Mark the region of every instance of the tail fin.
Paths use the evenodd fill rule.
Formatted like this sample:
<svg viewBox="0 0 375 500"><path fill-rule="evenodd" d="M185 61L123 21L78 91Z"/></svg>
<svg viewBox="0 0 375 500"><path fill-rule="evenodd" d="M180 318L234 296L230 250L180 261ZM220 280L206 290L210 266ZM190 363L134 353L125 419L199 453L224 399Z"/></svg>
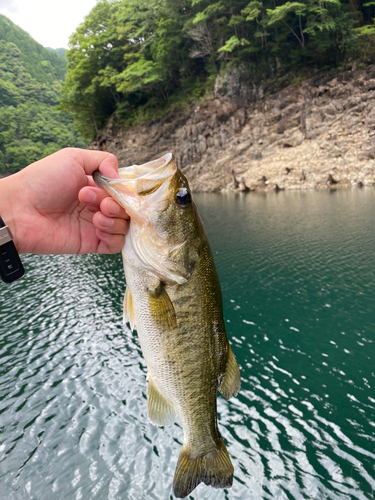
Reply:
<svg viewBox="0 0 375 500"><path fill-rule="evenodd" d="M234 469L229 457L224 443L220 439L217 449L203 456L194 459L190 458L189 454L184 447L182 448L175 472L173 488L174 494L177 498L183 498L188 495L202 482L215 488L223 488L232 486Z"/></svg>

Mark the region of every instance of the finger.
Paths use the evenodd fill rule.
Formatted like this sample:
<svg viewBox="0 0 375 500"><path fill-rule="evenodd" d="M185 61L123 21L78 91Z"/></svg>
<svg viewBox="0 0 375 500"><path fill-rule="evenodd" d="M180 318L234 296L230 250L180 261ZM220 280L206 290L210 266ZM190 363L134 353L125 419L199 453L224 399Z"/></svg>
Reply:
<svg viewBox="0 0 375 500"><path fill-rule="evenodd" d="M123 219L107 217L100 212L94 213L93 220L92 219L93 224L97 229L110 234L116 234L125 236L127 234L129 227L129 222Z"/></svg>
<svg viewBox="0 0 375 500"><path fill-rule="evenodd" d="M115 161L111 158L104 159L102 163L100 164L99 169L105 176L110 178L113 179L120 178L120 177L118 173L118 163L117 158L113 155L115 159Z"/></svg>
<svg viewBox="0 0 375 500"><path fill-rule="evenodd" d="M124 246L125 242L125 235L111 234L97 229L96 231L97 237L101 240L98 247L98 253L102 253L113 254L121 252Z"/></svg>
<svg viewBox="0 0 375 500"><path fill-rule="evenodd" d="M88 175L87 176L87 181L88 181L87 185L92 187L96 187L95 181L93 180L92 176Z"/></svg>
<svg viewBox="0 0 375 500"><path fill-rule="evenodd" d="M119 178L118 171L118 162L116 156L110 153L101 151L78 149L80 148L66 148L60 153L75 159L82 167L88 175L92 175L93 171L99 170L106 176L112 178Z"/></svg>
<svg viewBox="0 0 375 500"><path fill-rule="evenodd" d="M129 216L123 207L122 207L114 200L110 197L105 197L102 201L100 205L100 209L103 214L108 217L112 217L121 218L127 220L129 220Z"/></svg>
<svg viewBox="0 0 375 500"><path fill-rule="evenodd" d="M78 194L78 199L89 208L95 210L99 210L101 204L105 198L108 198L108 195L101 189L96 187L86 186L80 190Z"/></svg>

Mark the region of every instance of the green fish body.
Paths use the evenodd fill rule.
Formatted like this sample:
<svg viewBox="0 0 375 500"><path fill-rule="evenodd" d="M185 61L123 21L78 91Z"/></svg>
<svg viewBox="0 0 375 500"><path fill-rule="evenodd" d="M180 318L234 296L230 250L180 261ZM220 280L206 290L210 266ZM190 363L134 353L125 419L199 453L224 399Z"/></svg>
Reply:
<svg viewBox="0 0 375 500"><path fill-rule="evenodd" d="M184 430L184 441L176 469L173 488L176 497L184 498L201 482L217 488L231 487L233 480L233 467L217 426L217 390L227 399L236 394L240 387L239 369L225 331L220 284L205 231L192 198L186 178L177 168L172 155L168 155L148 164L119 169L120 179L109 180L97 172L94 176L96 183L114 197L128 212L131 218L130 230L123 250L123 260L127 286L124 301L124 319L130 323L132 329L136 327L148 371L148 418L155 425L163 426L173 422L177 412Z"/></svg>

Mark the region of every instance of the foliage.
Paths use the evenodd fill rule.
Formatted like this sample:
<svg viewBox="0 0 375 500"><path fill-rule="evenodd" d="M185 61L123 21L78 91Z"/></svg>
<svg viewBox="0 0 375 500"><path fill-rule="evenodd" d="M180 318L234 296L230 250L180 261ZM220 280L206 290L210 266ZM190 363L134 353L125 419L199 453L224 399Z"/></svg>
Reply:
<svg viewBox="0 0 375 500"><path fill-rule="evenodd" d="M102 0L92 10L70 39L70 49L67 54L68 66L67 78L63 90L64 97L62 103L63 109L72 111L80 130L86 137L91 138L102 128L110 115L115 111L125 118L129 118L139 106L153 99L157 103L167 101L171 94L177 91L183 81L193 76L197 65L189 56L189 50L192 45L190 37L183 29L190 6L190 0L182 0L177 3L173 0L138 0L114 1Z"/></svg>
<svg viewBox="0 0 375 500"><path fill-rule="evenodd" d="M375 17L373 20L373 24L367 24L354 29L354 31L359 38L361 42L361 57L363 61L368 63L375 62ZM364 6L375 6L375 2L368 2L370 3L364 4Z"/></svg>
<svg viewBox="0 0 375 500"><path fill-rule="evenodd" d="M134 116L148 118L176 106L178 102L185 103L202 88L204 82L211 85L216 75L230 65L246 64L252 71L252 78L271 78L291 70L299 72L307 67L324 68L338 66L359 55L364 46L374 46L372 18L375 14L375 0L363 3L352 0L250 0L148 0L100 0L70 38L70 49L67 53L68 71L64 89L63 108L72 112L81 132L92 139L105 125L112 113L119 122L134 122Z"/></svg>
<svg viewBox="0 0 375 500"><path fill-rule="evenodd" d="M65 48L61 48L55 49L49 47L45 47L49 50L53 52L56 52L58 56L66 60L66 50Z"/></svg>
<svg viewBox="0 0 375 500"><path fill-rule="evenodd" d="M72 118L61 112L57 108L61 98L61 90L66 70L66 61L59 56L55 51L47 50L37 43L25 32L13 24L9 19L0 15L0 173L15 172L21 169L30 163L66 146L75 146L86 147L86 142L80 138L74 128Z"/></svg>

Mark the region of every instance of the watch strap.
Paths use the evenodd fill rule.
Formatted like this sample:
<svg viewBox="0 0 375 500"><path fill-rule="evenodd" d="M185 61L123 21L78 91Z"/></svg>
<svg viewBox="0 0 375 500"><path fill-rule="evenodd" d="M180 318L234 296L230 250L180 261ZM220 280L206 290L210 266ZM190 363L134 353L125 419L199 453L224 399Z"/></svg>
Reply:
<svg viewBox="0 0 375 500"><path fill-rule="evenodd" d="M10 283L23 276L24 274L24 269L16 248L13 242L13 236L9 228L0 216L0 278L6 283Z"/></svg>

